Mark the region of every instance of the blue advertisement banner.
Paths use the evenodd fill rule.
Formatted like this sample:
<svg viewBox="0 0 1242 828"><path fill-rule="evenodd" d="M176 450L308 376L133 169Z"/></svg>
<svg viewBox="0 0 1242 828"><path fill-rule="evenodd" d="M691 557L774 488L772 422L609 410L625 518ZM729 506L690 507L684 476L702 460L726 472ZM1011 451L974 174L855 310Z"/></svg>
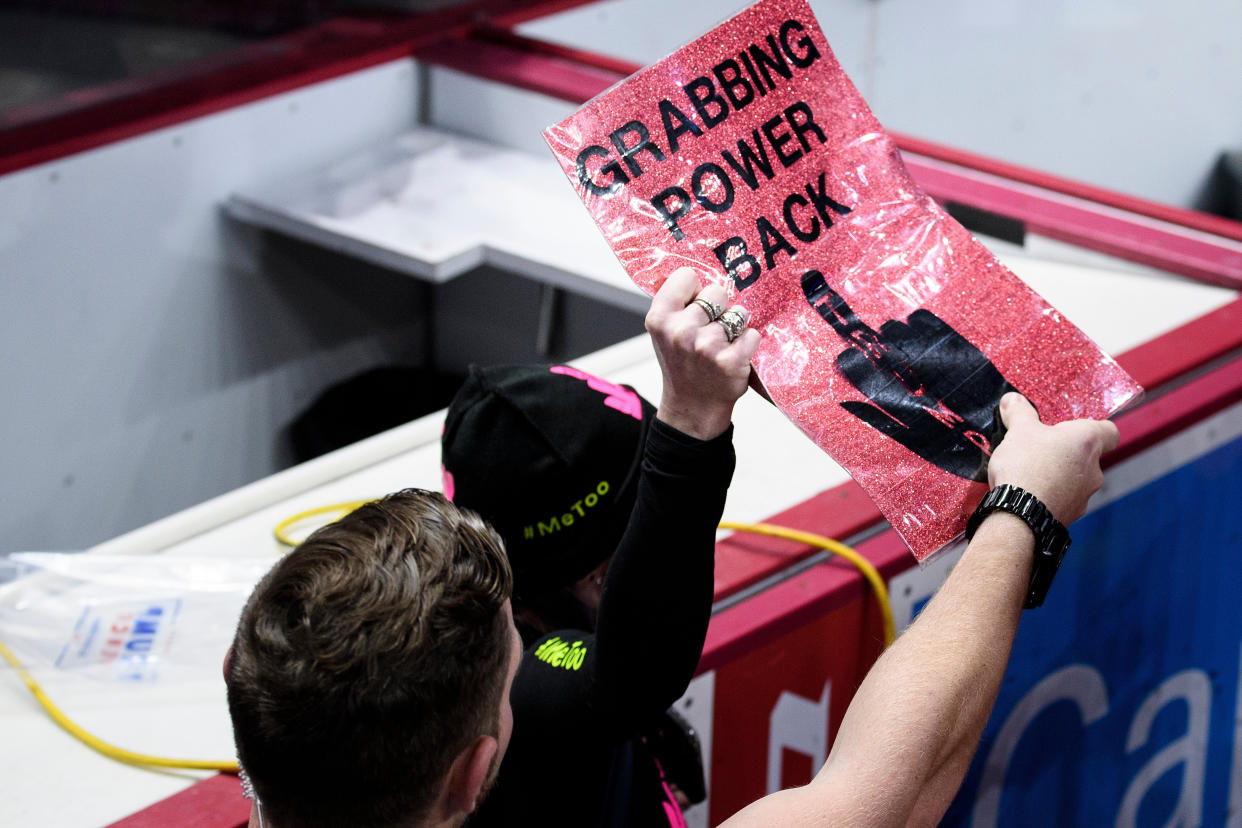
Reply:
<svg viewBox="0 0 1242 828"><path fill-rule="evenodd" d="M1242 439L1234 439L1106 504L1073 526L1073 546L1043 607L1024 616L1000 695L967 778L942 825L987 828L994 826L1219 826L1242 822L1242 745L1239 738L1239 665L1242 631Z"/></svg>

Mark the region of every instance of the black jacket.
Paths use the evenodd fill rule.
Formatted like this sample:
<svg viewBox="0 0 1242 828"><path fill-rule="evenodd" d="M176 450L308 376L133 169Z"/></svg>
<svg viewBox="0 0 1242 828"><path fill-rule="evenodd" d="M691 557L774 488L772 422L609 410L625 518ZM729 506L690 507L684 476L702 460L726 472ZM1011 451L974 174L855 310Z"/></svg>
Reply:
<svg viewBox="0 0 1242 828"><path fill-rule="evenodd" d="M698 441L656 420L649 433L635 506L627 529L613 557L604 582L595 631L560 630L538 638L525 651L510 697L514 716L514 733L495 788L469 826L668 826L666 790L644 735L661 726L664 711L684 693L701 655L713 599L715 534L735 464L730 430L710 441Z"/></svg>

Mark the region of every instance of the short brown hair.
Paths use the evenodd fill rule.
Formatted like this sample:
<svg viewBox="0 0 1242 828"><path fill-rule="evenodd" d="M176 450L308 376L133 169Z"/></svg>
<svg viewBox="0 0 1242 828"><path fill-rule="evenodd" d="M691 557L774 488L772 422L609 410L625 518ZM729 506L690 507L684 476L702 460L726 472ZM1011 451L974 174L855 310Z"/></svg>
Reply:
<svg viewBox="0 0 1242 828"><path fill-rule="evenodd" d="M480 734L497 734L499 708L511 650L511 635L503 605L513 585L501 538L475 513L456 507L440 494L410 488L367 505L313 534L262 578L243 610L225 678L238 755L267 814L279 825L385 826L410 824L425 815L454 757Z"/></svg>

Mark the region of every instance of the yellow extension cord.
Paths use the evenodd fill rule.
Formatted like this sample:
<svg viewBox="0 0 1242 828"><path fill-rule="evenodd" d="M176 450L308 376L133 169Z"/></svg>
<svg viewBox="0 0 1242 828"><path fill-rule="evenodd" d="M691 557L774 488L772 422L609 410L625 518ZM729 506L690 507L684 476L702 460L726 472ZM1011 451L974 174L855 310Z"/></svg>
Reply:
<svg viewBox="0 0 1242 828"><path fill-rule="evenodd" d="M212 770L236 773L239 767L235 761L196 760L170 758L133 752L104 742L83 729L70 719L56 706L29 672L1 640L0 656L14 668L23 682L50 717L68 733L99 753L117 761L141 767ZM891 645L895 637L894 618L883 579L873 565L852 548L836 540L812 533L769 524L750 524L725 521L719 524L720 529L752 533L781 538L826 550L848 561L857 568L870 585L881 610L885 646ZM291 548L298 543L287 534L290 528L312 517L330 513L345 514L368 502L364 500L318 507L298 513L280 522L274 529L274 535L281 544Z"/></svg>
<svg viewBox="0 0 1242 828"><path fill-rule="evenodd" d="M832 538L786 527L763 523L751 524L722 521L718 528L781 538L826 550L848 561L856 567L871 587L881 611L885 649L895 641L895 622L885 583L882 577L872 564L854 549Z"/></svg>
<svg viewBox="0 0 1242 828"><path fill-rule="evenodd" d="M237 772L238 767L236 761L195 760L170 758L138 753L117 747L99 739L83 729L65 715L45 693L29 672L3 642L0 642L0 656L13 667L23 682L43 708L55 722L70 734L91 748L108 757L123 763L150 768L154 767Z"/></svg>
<svg viewBox="0 0 1242 828"><path fill-rule="evenodd" d="M277 541L283 545L291 548L297 546L301 542L288 535L289 529L313 517L334 512L340 517L372 501L369 500L359 500L317 507L299 512L279 522L274 528L273 533Z"/></svg>

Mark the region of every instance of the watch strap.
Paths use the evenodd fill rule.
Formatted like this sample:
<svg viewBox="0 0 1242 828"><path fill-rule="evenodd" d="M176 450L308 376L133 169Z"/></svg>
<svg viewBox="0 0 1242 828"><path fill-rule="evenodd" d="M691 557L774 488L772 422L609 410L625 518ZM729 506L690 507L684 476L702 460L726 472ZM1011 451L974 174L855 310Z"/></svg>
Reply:
<svg viewBox="0 0 1242 828"><path fill-rule="evenodd" d="M1003 484L990 490L976 508L968 521L965 537L971 539L985 518L995 511L1006 511L1020 518L1030 527L1035 537L1034 559L1024 608L1029 609L1042 605L1048 590L1070 545L1071 539L1065 526L1057 520L1042 502L1032 494L1017 486Z"/></svg>

